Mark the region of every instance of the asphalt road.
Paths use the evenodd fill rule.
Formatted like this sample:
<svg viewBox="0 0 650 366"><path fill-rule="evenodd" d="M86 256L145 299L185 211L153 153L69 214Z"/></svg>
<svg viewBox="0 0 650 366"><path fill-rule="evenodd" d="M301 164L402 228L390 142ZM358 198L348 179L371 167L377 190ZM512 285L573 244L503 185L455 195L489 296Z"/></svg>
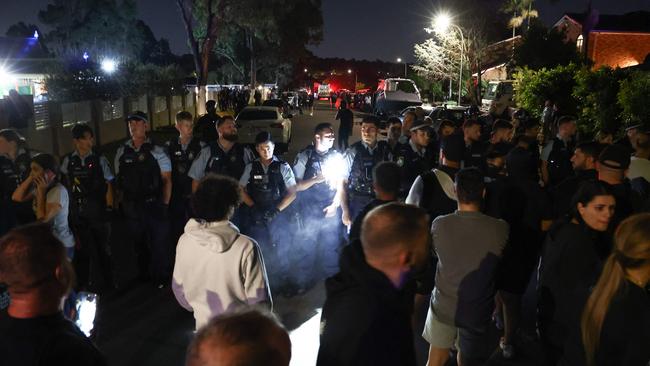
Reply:
<svg viewBox="0 0 650 366"><path fill-rule="evenodd" d="M96 326L96 344L107 357L110 366L157 366L162 365L179 366L184 364L185 352L193 333L194 323L192 315L177 304L169 288L158 289L152 284L135 281L135 255L127 240L128 234L122 222L116 221L113 226L112 244L119 286L118 290L100 297ZM274 310L291 334L293 352L291 366L314 366L317 352L320 310L325 299L324 287L322 282L303 295L289 298L274 295ZM311 142L315 125L321 122L331 122L338 128L338 123L334 121L335 111L325 102L318 102L312 114L308 111L301 115L295 110L293 121L293 142L283 159L291 163L297 153ZM418 311L418 324L415 331L416 347L420 364L425 365L427 345L420 336L428 303L423 308ZM503 362L497 355L490 364L501 365L531 365L536 363L524 362L531 359L539 359L539 355L534 353L535 346L527 347L525 355L518 358L518 362ZM359 126L355 125L354 133L349 142L357 141L359 137ZM495 347L498 338L495 333L494 340Z"/></svg>

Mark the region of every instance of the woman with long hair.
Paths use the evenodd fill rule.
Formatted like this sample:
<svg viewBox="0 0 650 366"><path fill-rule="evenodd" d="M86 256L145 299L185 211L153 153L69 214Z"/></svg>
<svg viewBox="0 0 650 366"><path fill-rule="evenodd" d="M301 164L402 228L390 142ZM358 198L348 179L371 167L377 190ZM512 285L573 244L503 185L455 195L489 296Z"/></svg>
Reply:
<svg viewBox="0 0 650 366"><path fill-rule="evenodd" d="M650 214L646 213L632 216L623 221L615 232L614 250L605 263L603 270L584 307L580 324L580 332L568 340L565 354L561 364L566 365L610 365L647 366L650 361L650 295L647 290L650 279Z"/></svg>
<svg viewBox="0 0 650 366"><path fill-rule="evenodd" d="M552 227L546 239L539 267L538 282L538 327L546 359L545 364L555 366L563 353L567 330L578 322L581 308L580 303L587 295L590 287L595 284L611 245L608 233L616 202L609 184L597 181L586 181L580 188L572 200L571 213Z"/></svg>
<svg viewBox="0 0 650 366"><path fill-rule="evenodd" d="M50 154L38 154L33 157L30 166L30 174L13 192L12 199L16 202L32 202L32 206L37 220L51 225L54 234L65 246L68 255L71 259L74 254L74 250L75 240L68 223L69 205L69 196L67 190L59 181L59 173L58 164L55 158Z"/></svg>

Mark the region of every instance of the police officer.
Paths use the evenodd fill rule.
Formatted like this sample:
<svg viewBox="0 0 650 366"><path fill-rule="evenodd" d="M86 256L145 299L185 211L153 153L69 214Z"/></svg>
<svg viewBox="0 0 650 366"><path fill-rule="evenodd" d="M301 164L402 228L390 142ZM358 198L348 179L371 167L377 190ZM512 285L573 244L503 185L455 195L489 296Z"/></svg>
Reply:
<svg viewBox="0 0 650 366"><path fill-rule="evenodd" d="M129 236L133 238L138 262L139 275L141 279L151 276L157 286L161 288L169 283L171 274L172 248L169 241L168 222L168 208L172 190L171 163L169 158L162 147L154 144L147 136L149 122L146 113L137 110L126 118L131 138L118 148L115 157L115 170L117 178L117 185L122 199L121 203L129 231Z"/></svg>
<svg viewBox="0 0 650 366"><path fill-rule="evenodd" d="M192 180L192 190L194 191L198 185L200 179L209 173L219 174L229 176L237 180L240 178L246 165L255 159L253 152L244 145L237 142L238 138L238 132L233 116L224 116L217 124L216 128L218 135L218 140L210 144L206 147L202 149L199 155L192 164L188 175Z"/></svg>
<svg viewBox="0 0 650 366"><path fill-rule="evenodd" d="M574 173L571 164L571 158L573 154L575 146L574 139L577 129L575 118L570 116L563 116L558 119L558 133L543 149L541 155L541 174L545 187L553 187Z"/></svg>
<svg viewBox="0 0 650 366"><path fill-rule="evenodd" d="M430 125L421 120L417 120L412 125L410 129L410 137L407 143L399 143L393 151L393 160L401 169L401 184L400 197L404 199L417 176L429 170L434 166L435 158L435 150L429 147L433 131Z"/></svg>
<svg viewBox="0 0 650 366"><path fill-rule="evenodd" d="M30 173L30 164L34 154L31 150L27 148L25 140L19 133L12 129L2 129L0 132L0 204L2 207L0 210L0 235L4 234L12 228L16 226L26 224L35 220L31 202L27 202L21 203L12 201L11 196L20 183L26 179Z"/></svg>
<svg viewBox="0 0 650 366"><path fill-rule="evenodd" d="M189 219L191 212L189 205L189 199L192 193L192 178L187 175L193 162L199 155L201 151L206 145L201 141L193 136L193 115L185 110L177 113L175 120L175 128L179 132L179 136L166 142L166 148L172 164L172 191L170 203L171 239L172 243L176 243L183 232L185 225Z"/></svg>
<svg viewBox="0 0 650 366"><path fill-rule="evenodd" d="M70 195L70 225L72 230L81 244L81 248L75 256L75 262L80 285L96 292L104 288L109 289L114 286L113 269L109 240L111 229L111 223L106 218L106 211L113 211L113 189L112 184L114 177L106 157L94 150L94 134L92 129L85 123L75 125L72 129L72 135L74 151L64 157L60 169L63 181Z"/></svg>
<svg viewBox="0 0 650 366"><path fill-rule="evenodd" d="M300 275L297 279L298 285L309 285L310 280L319 280L330 276L338 271L338 250L342 241L341 225L337 214L340 204L341 181L343 177L343 168L338 174L334 170L341 166L343 162L342 156L332 148L335 138L333 126L329 123L321 123L315 126L313 144L299 152L296 157L293 169L297 183L297 201L302 220L302 229L300 233L294 240L295 254L301 259L296 262L303 269L297 271ZM323 167L333 170L323 172ZM310 278L309 273L314 274L316 278Z"/></svg>
<svg viewBox="0 0 650 366"><path fill-rule="evenodd" d="M212 100L208 100L205 105L206 109L206 114L202 115L197 121L195 128L194 135L202 141L206 143L210 143L216 141L218 137L215 129L218 122L220 118L216 111L216 101Z"/></svg>
<svg viewBox="0 0 650 366"><path fill-rule="evenodd" d="M466 147L464 155L461 164L461 168L466 167L476 167L483 171L485 170L485 154L486 144L481 139L482 134L481 131L481 126L479 122L475 120L468 120L464 122L462 129L464 139Z"/></svg>
<svg viewBox="0 0 650 366"><path fill-rule="evenodd" d="M275 147L268 132L262 131L255 137L255 144L259 157L246 165L245 169L239 181L243 189L242 200L250 210L250 219L249 224L245 231L258 242L265 258L272 288L278 288L286 284L286 274L288 270L288 257L291 240L291 234L295 229L292 212L290 205L296 197L296 181L293 173L288 163L280 160L273 154Z"/></svg>

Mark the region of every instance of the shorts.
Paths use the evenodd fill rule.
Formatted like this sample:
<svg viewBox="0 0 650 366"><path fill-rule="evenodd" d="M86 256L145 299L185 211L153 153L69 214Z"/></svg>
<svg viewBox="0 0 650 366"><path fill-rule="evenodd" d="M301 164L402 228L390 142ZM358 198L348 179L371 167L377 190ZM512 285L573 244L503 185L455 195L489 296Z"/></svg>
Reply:
<svg viewBox="0 0 650 366"><path fill-rule="evenodd" d="M490 343L486 338L486 333L451 325L441 322L430 305L422 336L429 344L437 348L448 349L455 345L461 354L462 359L483 360L487 360L490 356L493 350L489 345Z"/></svg>

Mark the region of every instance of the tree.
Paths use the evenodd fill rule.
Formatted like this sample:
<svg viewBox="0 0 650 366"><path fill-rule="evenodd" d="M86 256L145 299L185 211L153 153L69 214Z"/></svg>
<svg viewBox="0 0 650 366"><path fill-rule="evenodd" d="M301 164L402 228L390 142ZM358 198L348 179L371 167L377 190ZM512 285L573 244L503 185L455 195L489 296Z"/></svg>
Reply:
<svg viewBox="0 0 650 366"><path fill-rule="evenodd" d="M503 13L512 14L510 19L508 23L509 27L513 29L512 37L515 37L517 28L523 25L524 21L527 21L527 30L530 26L530 20L538 17L538 12L532 6L535 0L506 0L506 1L502 9Z"/></svg>
<svg viewBox="0 0 650 366"><path fill-rule="evenodd" d="M620 117L622 110L619 104L617 103L621 80L625 78L627 72L621 69L613 69L606 67L593 71L586 67L582 67L575 75L576 84L573 91L573 95L579 103L578 108L579 125L582 127L582 132L592 135L601 130L612 132L616 132L621 126Z"/></svg>
<svg viewBox="0 0 650 366"><path fill-rule="evenodd" d="M650 103L647 102L650 100L650 72L644 71L636 71L629 74L629 77L620 83L620 90L617 97L618 103L622 109L622 115L624 119L628 124L632 124L644 122L648 120L650 115Z"/></svg>
<svg viewBox="0 0 650 366"><path fill-rule="evenodd" d="M181 17L185 27L189 45L193 59L196 78L196 84L198 88L197 105L199 113L205 113L206 91L209 70L210 58L218 38L224 27L224 17L227 10L236 1L232 0L175 0L180 11Z"/></svg>
<svg viewBox="0 0 650 366"><path fill-rule="evenodd" d="M540 119L545 100L552 100L556 103L563 114L576 114L578 102L573 94L573 90L576 84L574 76L578 71L580 67L575 64L570 64L565 66L558 66L552 69L543 68L539 70L533 70L525 67L520 69L514 74L516 93L515 99L518 106L523 108L534 116Z"/></svg>
<svg viewBox="0 0 650 366"><path fill-rule="evenodd" d="M559 65L567 65L571 63L580 63L581 59L574 44L566 43L564 33L554 29L548 30L544 25L537 21L531 23L531 25L528 31L524 34L522 43L515 48L514 55L514 61L516 66L521 67L526 67L533 70L539 70L543 68L553 68Z"/></svg>
<svg viewBox="0 0 650 366"><path fill-rule="evenodd" d="M52 29L47 35L48 45L58 57L70 59L80 58L85 51L97 60L105 57L109 57L125 61L136 59L142 48L144 36L139 28L133 26L136 22L136 6L134 0L52 0L45 10L39 11L38 17L40 21Z"/></svg>

